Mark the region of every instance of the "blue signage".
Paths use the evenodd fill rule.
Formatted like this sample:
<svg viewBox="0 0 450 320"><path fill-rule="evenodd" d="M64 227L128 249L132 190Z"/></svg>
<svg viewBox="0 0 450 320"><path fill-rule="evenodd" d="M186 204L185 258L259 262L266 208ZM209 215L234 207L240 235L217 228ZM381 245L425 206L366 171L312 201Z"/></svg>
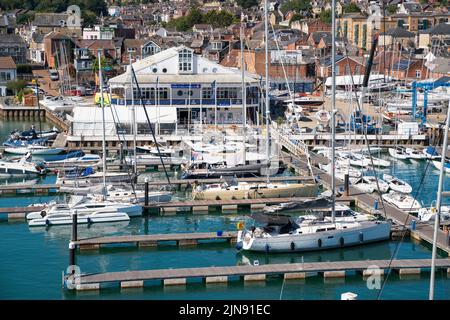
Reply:
<svg viewBox="0 0 450 320"><path fill-rule="evenodd" d="M201 88L201 85L199 84L171 84L171 88L178 89L189 89L187 88L196 89Z"/></svg>

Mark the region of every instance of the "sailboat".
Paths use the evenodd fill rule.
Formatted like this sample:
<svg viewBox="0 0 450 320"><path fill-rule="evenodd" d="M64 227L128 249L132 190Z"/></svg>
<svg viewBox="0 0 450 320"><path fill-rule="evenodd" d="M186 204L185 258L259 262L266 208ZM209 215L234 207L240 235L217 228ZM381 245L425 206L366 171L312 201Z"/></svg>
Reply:
<svg viewBox="0 0 450 320"><path fill-rule="evenodd" d="M284 215L256 214L251 217L258 221L266 225L263 227L254 227L238 231L236 248L252 251L267 252L289 252L319 250L337 248L356 245L389 239L391 227L391 223L387 221L338 222L335 218L336 217L335 198L335 177L333 170L331 188L332 198L332 217L331 221L312 221L308 223L297 224L291 217ZM332 112L332 118L331 122L332 130L332 167L336 166L334 154L335 144L335 112ZM335 59L332 59L333 81L332 110L335 110L335 94L336 86ZM332 30L336 30L335 11L332 9ZM336 49L335 36L333 31L332 52L332 56L335 56ZM266 38L267 40L267 0L265 0L265 14ZM376 42L372 49L371 56L372 61ZM367 72L364 83L368 83L368 75ZM336 8L333 2L332 8ZM268 49L266 41L266 53Z"/></svg>
<svg viewBox="0 0 450 320"><path fill-rule="evenodd" d="M236 182L232 184L225 182L221 184L214 184L195 186L192 192L192 198L195 200L211 200L220 199L224 200L239 199L273 198L282 197L314 197L318 195L319 184L314 181L313 183L289 183L281 182L271 183L268 175L266 183L258 183ZM268 56L268 33L266 24L266 77L265 81L266 97L266 128L267 132L266 137L266 159L265 163L269 168L270 162L269 144L270 140L270 106L269 87ZM244 152L244 161L245 159L245 99L244 95L245 91L244 74L244 70L242 70L243 74L243 78L242 82L243 88L243 124L244 140L243 138ZM240 45L243 49L243 44ZM241 68L244 69L244 64Z"/></svg>
<svg viewBox="0 0 450 320"><path fill-rule="evenodd" d="M77 222L82 223L98 223L124 221L130 220L130 215L142 215L142 208L139 204L107 201L106 170L106 154L105 131L104 102L102 97L101 101L103 132L103 152L102 156L103 170L102 198L86 198L83 202L82 206L87 209L79 208L80 203L75 201L67 206L61 206L51 207L55 209L48 212L40 213L38 218L36 215L29 215L30 219L28 222L29 226L56 225L72 224L72 214L80 209L80 214L77 218ZM101 90L103 93L103 80L101 67L100 63L101 59L101 50L100 48L98 53L99 69L99 78ZM94 207L94 210L89 210Z"/></svg>

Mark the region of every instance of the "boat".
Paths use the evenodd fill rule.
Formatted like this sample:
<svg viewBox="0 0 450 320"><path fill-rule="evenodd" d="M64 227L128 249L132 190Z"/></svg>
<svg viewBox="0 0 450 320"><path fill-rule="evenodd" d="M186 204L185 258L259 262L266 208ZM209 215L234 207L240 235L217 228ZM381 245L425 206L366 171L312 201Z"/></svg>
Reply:
<svg viewBox="0 0 450 320"><path fill-rule="evenodd" d="M141 190L132 190L118 187L111 185L107 185L107 192L106 196L109 201L118 202L132 202L145 203L145 191ZM168 191L149 191L147 194L149 204L150 203L158 203L167 202L171 201L172 197L172 193ZM86 197L93 199L101 200L102 194L98 193L99 187L97 193L88 193Z"/></svg>
<svg viewBox="0 0 450 320"><path fill-rule="evenodd" d="M427 159L427 155L415 148L405 148L405 152L411 159L420 160Z"/></svg>
<svg viewBox="0 0 450 320"><path fill-rule="evenodd" d="M391 190L390 192L382 195L383 200L390 204L391 204L403 211L410 213L414 213L419 211L420 208L422 208L422 205L410 195L394 191Z"/></svg>
<svg viewBox="0 0 450 320"><path fill-rule="evenodd" d="M15 154L25 154L30 153L33 155L55 155L64 152L64 148L52 148L45 146L32 144L24 147L11 147L5 148L4 152L6 153Z"/></svg>
<svg viewBox="0 0 450 320"><path fill-rule="evenodd" d="M406 148L399 146L398 147L390 148L388 148L388 151L391 157L396 158L394 159L407 160L411 158L411 156L406 152Z"/></svg>
<svg viewBox="0 0 450 320"><path fill-rule="evenodd" d="M0 160L0 177L3 178L22 177L37 176L41 176L47 174L50 170L46 167L44 163L40 162L35 162L37 163L32 162L31 154L29 152L19 160L21 161L16 162Z"/></svg>
<svg viewBox="0 0 450 320"><path fill-rule="evenodd" d="M340 162L337 162L336 165L334 172L336 177L342 180L345 180L345 175L348 175L350 179L351 178L360 178L362 175L361 171L354 168L350 166ZM319 164L319 168L328 172L328 173L332 173L332 168L331 163L327 164L328 165Z"/></svg>
<svg viewBox="0 0 450 320"><path fill-rule="evenodd" d="M268 213L273 213L291 211L303 211L330 207L332 203L330 198L326 196L320 196L315 199L308 199L290 202L283 203L274 205L267 205L263 208L263 212Z"/></svg>
<svg viewBox="0 0 450 320"><path fill-rule="evenodd" d="M325 103L322 99L315 97L316 98L303 96L304 97L297 97L284 100L283 99L283 104L287 105L292 104L296 106L306 107L309 106L321 106Z"/></svg>
<svg viewBox="0 0 450 320"><path fill-rule="evenodd" d="M438 152L435 147L431 146L425 147L422 151L428 160L429 159L433 160L435 159L439 159L441 156Z"/></svg>
<svg viewBox="0 0 450 320"><path fill-rule="evenodd" d="M450 173L450 161L446 159L444 164L444 168L443 168L445 173ZM440 160L432 160L432 163L436 169L441 170L442 167L441 162Z"/></svg>
<svg viewBox="0 0 450 320"><path fill-rule="evenodd" d="M67 96L55 96L57 97L49 96L45 96L43 100L39 102L48 109L53 112L71 112L75 106L93 106L93 103L86 101L82 98L73 96L71 97Z"/></svg>
<svg viewBox="0 0 450 320"><path fill-rule="evenodd" d="M129 221L130 217L126 213L111 209L97 209L96 211L89 213L77 213L77 224L107 223L125 221ZM44 217L40 218L33 219L28 221L28 225L31 227L47 226L58 225L68 225L73 223L73 219L72 215L74 211L67 212L60 212L54 213Z"/></svg>
<svg viewBox="0 0 450 320"><path fill-rule="evenodd" d="M418 211L418 217L420 221L426 222L430 221L434 221L436 217L437 211L436 207L431 207L429 208L420 208ZM450 206L441 206L440 208L441 212L440 217L440 221L449 221L450 219Z"/></svg>
<svg viewBox="0 0 450 320"><path fill-rule="evenodd" d="M59 214L57 215L65 214L69 216L77 209L77 214L89 214L100 210L111 211L116 211L126 213L129 217L140 216L142 213L142 207L135 203L123 203L95 198L90 198L86 196L71 196L69 203L63 203L51 202L45 205L42 210L31 212L26 216L27 220L39 219L41 218L48 217L54 214Z"/></svg>
<svg viewBox="0 0 450 320"><path fill-rule="evenodd" d="M104 175L103 172L94 172L94 169L92 167L88 166L89 167L71 169L69 170L59 170L57 177L56 184L61 185L66 185L79 187L84 186L89 186L95 184L102 183ZM128 172L105 172L105 178L107 183L116 182L126 182L133 178L133 174L130 175Z"/></svg>
<svg viewBox="0 0 450 320"><path fill-rule="evenodd" d="M10 133L11 139L30 140L43 139L41 138L50 139L54 139L60 131L55 127L52 127L54 128L48 130L36 131L36 130L34 125L33 124L29 130L22 131L16 130Z"/></svg>
<svg viewBox="0 0 450 320"><path fill-rule="evenodd" d="M227 182L221 183L194 186L192 193L192 200L227 200L246 199L294 197L315 197L318 193L318 183L255 183L239 182L233 185L229 185Z"/></svg>
<svg viewBox="0 0 450 320"><path fill-rule="evenodd" d="M405 181L388 174L383 174L383 180L384 180L389 184L389 188L394 191L395 191L408 194L412 192L412 187L406 182Z"/></svg>
<svg viewBox="0 0 450 320"><path fill-rule="evenodd" d="M312 221L305 223L297 224L289 215L252 214L251 217L257 221L265 224L264 227L253 227L238 231L236 248L244 250L269 253L272 252L297 252L329 249L347 247L386 240L390 238L391 223L386 221L339 222L319 221Z"/></svg>
<svg viewBox="0 0 450 320"><path fill-rule="evenodd" d="M211 163L201 160L191 162L188 166L182 166L183 170L181 177L181 179L196 179L219 178L225 176L248 177L257 176L261 176L262 171L266 164L261 163L247 164L237 164L233 166L227 166L226 161L222 161Z"/></svg>
<svg viewBox="0 0 450 320"><path fill-rule="evenodd" d="M75 157L66 158L62 160L58 160L50 161L48 160L45 162L48 167L74 167L93 166L98 165L100 164L102 160L100 156L95 154L86 154L86 155Z"/></svg>
<svg viewBox="0 0 450 320"><path fill-rule="evenodd" d="M386 182L379 178L378 179L374 176L363 176L357 180L353 183L357 188L365 192L370 193L374 192L378 189L377 184L377 179L378 181L378 185L381 193L383 193L388 192L389 188L389 186Z"/></svg>

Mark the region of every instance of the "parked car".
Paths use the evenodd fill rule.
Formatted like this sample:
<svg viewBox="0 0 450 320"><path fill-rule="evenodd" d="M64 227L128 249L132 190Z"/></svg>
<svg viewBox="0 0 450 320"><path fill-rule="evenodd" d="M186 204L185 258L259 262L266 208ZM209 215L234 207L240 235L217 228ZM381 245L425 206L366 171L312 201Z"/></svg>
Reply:
<svg viewBox="0 0 450 320"><path fill-rule="evenodd" d="M30 90L31 91L36 94L36 86L34 85L27 85L25 88ZM39 88L38 89L39 94L44 95L46 95L46 93L43 89Z"/></svg>
<svg viewBox="0 0 450 320"><path fill-rule="evenodd" d="M58 71L54 69L51 69L49 70L50 78L53 82L54 81L59 80L59 73Z"/></svg>

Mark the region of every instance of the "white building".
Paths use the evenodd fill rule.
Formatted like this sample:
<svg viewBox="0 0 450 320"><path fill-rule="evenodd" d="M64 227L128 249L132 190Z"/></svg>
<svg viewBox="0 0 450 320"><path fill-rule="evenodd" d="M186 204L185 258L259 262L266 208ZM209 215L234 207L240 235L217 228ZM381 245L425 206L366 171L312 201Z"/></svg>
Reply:
<svg viewBox="0 0 450 320"><path fill-rule="evenodd" d="M14 61L10 56L5 56L7 57L0 57L0 96L6 96L7 92L7 83L16 79L17 77L17 69L16 65Z"/></svg>
<svg viewBox="0 0 450 320"><path fill-rule="evenodd" d="M108 8L108 14L111 16L116 17L120 16L120 12L121 8L118 6L112 6Z"/></svg>
<svg viewBox="0 0 450 320"><path fill-rule="evenodd" d="M114 38L115 31L113 28L107 27L103 27L96 25L98 26L94 26L94 28L84 28L83 31L83 39L88 40L110 40Z"/></svg>
<svg viewBox="0 0 450 320"><path fill-rule="evenodd" d="M140 88L141 96L134 85L134 97L132 97L130 84L131 74L129 69L123 74L108 80L112 96L120 97L111 99L112 106L130 106L134 102L138 109L140 105L139 98L142 98L145 105L154 108L168 108L176 111L178 126L183 125L204 124L216 125L235 124L242 123L243 116L242 89L242 75L240 70L228 68L215 63L193 53L193 50L184 46L169 48L132 64ZM255 122L256 114L260 99L259 78L246 73L245 77L246 89L246 112L248 123ZM162 119L155 121L162 123Z"/></svg>

